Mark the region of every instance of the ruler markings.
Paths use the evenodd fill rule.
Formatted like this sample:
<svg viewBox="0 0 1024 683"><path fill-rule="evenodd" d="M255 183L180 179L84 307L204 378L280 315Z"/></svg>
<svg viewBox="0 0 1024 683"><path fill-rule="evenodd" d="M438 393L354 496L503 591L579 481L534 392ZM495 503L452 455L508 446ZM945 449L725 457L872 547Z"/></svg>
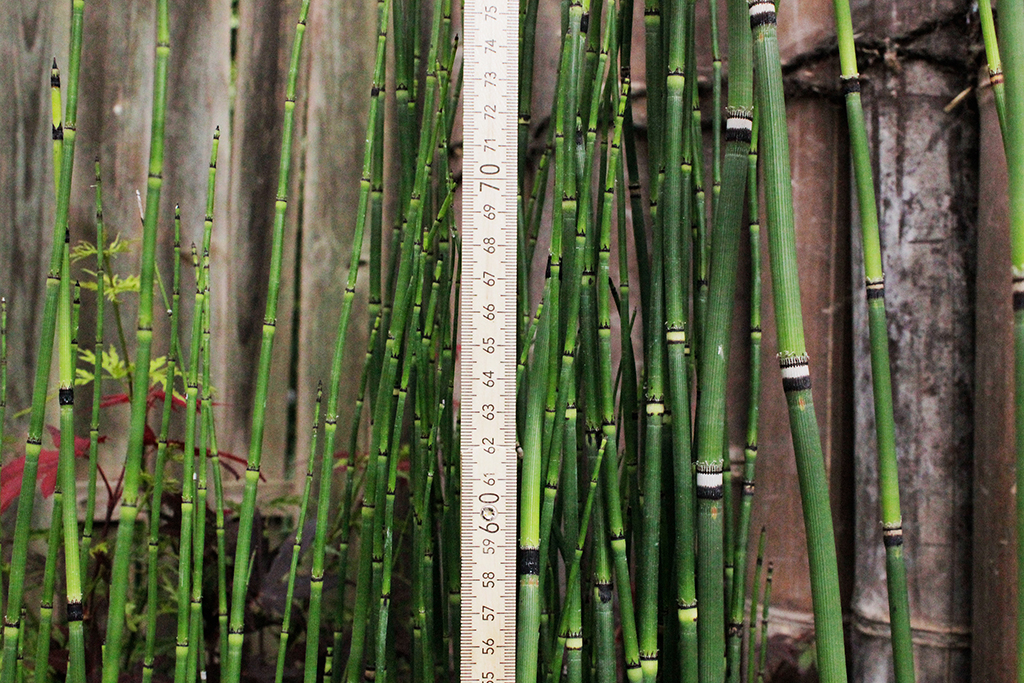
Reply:
<svg viewBox="0 0 1024 683"><path fill-rule="evenodd" d="M464 137L462 237L461 383L462 475L461 487L462 617L461 683L512 683L515 679L515 614L517 535L515 421L516 323L516 232L518 85L518 4L512 0L466 0L464 19Z"/></svg>

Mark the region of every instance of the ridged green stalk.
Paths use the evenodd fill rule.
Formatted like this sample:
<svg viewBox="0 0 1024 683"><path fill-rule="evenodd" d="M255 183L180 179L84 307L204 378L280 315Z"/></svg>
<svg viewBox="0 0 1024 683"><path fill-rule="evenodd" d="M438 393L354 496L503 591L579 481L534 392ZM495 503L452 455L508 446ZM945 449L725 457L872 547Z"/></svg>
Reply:
<svg viewBox="0 0 1024 683"><path fill-rule="evenodd" d="M663 333L668 363L668 406L672 416L671 420L674 518L675 576L674 594L679 638L678 650L680 681L694 683L698 680L697 613L698 603L695 570L694 496L691 457L691 396L687 352L687 321L689 310L686 281L690 270L690 184L689 180L690 162L684 160L684 129L691 123L686 98L686 48L693 20L693 2L676 0L671 6L668 28L668 65L665 127L665 185L659 215L664 224L664 261L666 273L673 273L665 279L666 322ZM675 648L666 644L669 651Z"/></svg>
<svg viewBox="0 0 1024 683"><path fill-rule="evenodd" d="M811 381L802 320L797 267L789 149L781 68L778 47L775 6L771 1L757 0L749 8L753 39L760 119L769 248L782 382L788 406L802 502L809 560L818 670L822 683L845 683L847 674L843 637L836 550L827 479L811 392Z"/></svg>
<svg viewBox="0 0 1024 683"><path fill-rule="evenodd" d="M725 419L727 374L737 275L738 254L752 130L752 60L745 0L729 0L729 104L725 138L726 145L721 196L714 219L707 316L703 328L698 376L700 398L697 409L698 592L697 596L700 612L698 631L701 648L700 679L701 683L714 683L724 679L726 596L721 578L725 573L723 540L725 511L724 488L732 483L724 477L726 445Z"/></svg>
<svg viewBox="0 0 1024 683"><path fill-rule="evenodd" d="M58 310L58 349L59 381L58 400L60 416L60 438L58 475L62 489L69 493L62 507L64 546L65 584L67 601L68 657L67 682L72 683L85 683L85 667L82 590L81 558L76 498L74 437L74 386L75 374L73 349L75 342L77 322L72 311L70 264L70 231L66 229L65 234L60 298Z"/></svg>
<svg viewBox="0 0 1024 683"><path fill-rule="evenodd" d="M990 84L992 88L1001 131L1005 131L1006 127L1005 81L995 28L991 0L979 0L978 5L979 16L986 55Z"/></svg>
<svg viewBox="0 0 1024 683"><path fill-rule="evenodd" d="M174 380L178 366L179 354L178 333L180 306L180 208L175 206L174 237L174 264L172 286L172 302L170 316L170 336L171 342L167 358L167 380L154 468L147 549L148 553L147 572L147 615L143 661L142 678L143 683L149 683L153 676L157 625L158 585L157 566L161 541L160 530L160 514L165 477L164 472L167 458L168 434L174 397ZM97 297L102 294L103 265L101 260L97 278L98 282ZM98 337L96 354L99 365L102 348ZM97 366L95 384L97 396L99 393L99 370ZM102 243L98 235L98 245ZM99 318L97 324L99 330Z"/></svg>
<svg viewBox="0 0 1024 683"><path fill-rule="evenodd" d="M33 383L32 404L25 450L25 459L10 561L10 576L3 634L3 653L0 668L0 683L14 683L19 665L19 643L21 638L22 608L30 525L36 482L47 391L49 386L64 239L67 229L77 121L78 82L81 52L84 0L73 0L72 8L69 55L69 73L58 191L50 259L46 283L46 297L41 321L36 370Z"/></svg>
<svg viewBox="0 0 1024 683"><path fill-rule="evenodd" d="M862 104L849 0L834 0L840 58L841 80L845 94L849 134L862 235L866 293L867 298L881 507L882 539L886 554L886 572L895 679L897 683L912 683L915 679L906 568L903 553L903 540L888 342L884 296L884 276L879 233L877 207L868 141Z"/></svg>
<svg viewBox="0 0 1024 683"><path fill-rule="evenodd" d="M755 485L761 381L761 296L760 233L757 170L758 155L757 150L758 124L755 112L748 162L747 185L747 201L749 222L750 264L750 314L749 337L750 342L749 363L748 405L741 501L735 536L735 577L728 599L731 612L727 633L727 677L730 683L739 683L741 671L743 624L743 612L746 596L745 582L749 529ZM754 577L759 578L759 568Z"/></svg>
<svg viewBox="0 0 1024 683"><path fill-rule="evenodd" d="M751 598L749 612L748 642L747 674L746 679L747 683L754 683L755 676L757 669L757 612L766 538L766 530L763 526L760 533L751 593ZM761 636L766 643L766 631L762 631Z"/></svg>
<svg viewBox="0 0 1024 683"><path fill-rule="evenodd" d="M95 163L95 179L96 252L97 256L94 359L93 374L93 391L91 415L88 460L89 459L86 509L81 541L81 564L83 579L88 582L95 512L96 494L96 480L98 465L99 419L102 394L102 358L104 327L105 295L104 279L105 267L105 235L102 206L102 189L99 159ZM174 352L168 352L168 365Z"/></svg>
<svg viewBox="0 0 1024 683"><path fill-rule="evenodd" d="M147 406L152 339L153 297L156 240L163 167L164 121L166 110L167 76L170 51L167 0L158 0L156 10L156 35L153 102L150 138L151 142L142 240L140 284L135 364L129 434L123 481L123 489L110 586L129 586L128 576L139 505L139 489ZM109 614L103 656L102 683L117 683L120 673L126 609L130 590L114 590L110 592Z"/></svg>
<svg viewBox="0 0 1024 683"><path fill-rule="evenodd" d="M196 408L199 398L199 363L201 354L203 309L205 305L205 288L197 250L193 243L192 248L192 260L196 285L191 335L189 368L186 375L185 414L185 432L181 489L181 528L179 544L177 595L177 627L175 657L175 683L185 683L188 673L188 660L191 647L190 604L193 558L192 547L194 538L193 519L195 514L197 481L196 460Z"/></svg>
<svg viewBox="0 0 1024 683"><path fill-rule="evenodd" d="M291 616L295 582L299 559L302 551L303 533L310 495L311 486L314 476L318 437L318 431L323 390L322 383L318 383L307 468L295 530L295 536L292 545L286 592L275 672L275 683L282 683L288 643L290 638ZM324 457L321 466L329 469L330 457ZM316 669L315 664L311 668Z"/></svg>
<svg viewBox="0 0 1024 683"><path fill-rule="evenodd" d="M238 683L241 677L244 609L248 582L252 527L256 503L256 496L260 473L271 360L276 331L276 322L284 243L284 229L290 173L296 90L302 48L310 0L303 0L296 27L289 68L285 97L275 210L271 240L271 254L268 285L252 417L251 437L246 469L244 490L239 519L239 533L235 556L227 649L223 662L223 682Z"/></svg>
<svg viewBox="0 0 1024 683"><path fill-rule="evenodd" d="M338 398L341 386L342 363L349 320L354 298L363 239L368 217L373 218L368 209L375 169L374 161L383 144L383 139L378 137L384 87L384 69L387 28L391 5L390 0L379 0L377 4L378 14L378 35L361 179L350 263L339 318L331 370L324 430L324 447L319 484L317 514L318 523L314 532L312 562L310 611L307 623L305 681L312 683L317 673L315 664L319 657L319 645L324 566L333 470L332 466L338 414ZM346 468L346 483L351 480L353 468Z"/></svg>

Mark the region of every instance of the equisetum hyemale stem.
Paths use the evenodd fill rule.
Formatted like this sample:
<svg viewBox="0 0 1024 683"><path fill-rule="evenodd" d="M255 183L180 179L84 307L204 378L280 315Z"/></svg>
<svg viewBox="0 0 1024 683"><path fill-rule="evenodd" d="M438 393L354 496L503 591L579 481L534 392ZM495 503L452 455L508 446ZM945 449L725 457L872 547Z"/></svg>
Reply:
<svg viewBox="0 0 1024 683"><path fill-rule="evenodd" d="M842 625L836 550L826 473L811 391L811 375L804 337L797 266L789 148L781 68L778 47L775 4L769 0L755 0L749 6L757 81L757 95L764 176L768 240L782 381L788 407L802 501L809 559L818 669L822 683L845 683L847 674Z"/></svg>

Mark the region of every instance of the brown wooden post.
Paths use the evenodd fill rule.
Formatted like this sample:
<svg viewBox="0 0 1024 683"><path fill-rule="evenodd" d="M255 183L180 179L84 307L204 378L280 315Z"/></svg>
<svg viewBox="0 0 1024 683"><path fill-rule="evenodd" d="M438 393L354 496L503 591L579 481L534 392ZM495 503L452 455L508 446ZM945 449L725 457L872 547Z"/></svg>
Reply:
<svg viewBox="0 0 1024 683"><path fill-rule="evenodd" d="M976 281L976 326L973 555L972 650L972 678L976 681L1009 681L1015 677L1017 655L1015 646L1016 562L1016 532L1014 523L1015 489L1015 458L1013 414L1013 316L1011 300L1006 294L1011 283L1006 162L992 92L984 75L978 97L980 124L978 202L978 267Z"/></svg>

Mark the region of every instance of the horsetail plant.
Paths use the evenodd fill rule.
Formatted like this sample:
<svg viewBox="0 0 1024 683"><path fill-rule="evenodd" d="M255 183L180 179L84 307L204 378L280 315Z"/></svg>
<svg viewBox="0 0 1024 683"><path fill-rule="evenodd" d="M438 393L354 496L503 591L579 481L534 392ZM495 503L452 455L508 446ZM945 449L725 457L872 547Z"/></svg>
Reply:
<svg viewBox="0 0 1024 683"><path fill-rule="evenodd" d="M139 507L139 483L142 461L152 340L153 300L156 237L162 180L163 162L164 123L166 110L167 72L170 53L170 37L167 0L158 0L156 10L156 37L150 155L142 243L136 355L131 404L131 416L118 528L111 577L111 586L127 586L131 551ZM122 662L121 655L128 591L113 590L110 597L110 608L103 654L103 683L117 683Z"/></svg>
<svg viewBox="0 0 1024 683"><path fill-rule="evenodd" d="M860 93L860 85L849 0L834 0L840 60L841 81L845 95L849 133L863 245L866 295L867 299L881 508L882 538L886 555L886 571L895 679L899 683L912 683L915 679L906 568L903 553L903 534L900 501L886 311L884 299L884 275L879 233L877 208L865 120ZM998 53L995 57L998 68Z"/></svg>
<svg viewBox="0 0 1024 683"><path fill-rule="evenodd" d="M755 112L752 124L752 133L748 158L747 191L750 254L749 395L740 506L735 535L735 565L738 569L728 600L731 612L727 633L727 677L730 683L739 683L741 672L743 610L746 598L744 571L746 566L749 529L755 486L755 473L757 460L761 378L761 310L760 221L757 174L758 156L757 150L758 120ZM758 552L758 563L762 562L764 529ZM755 587L759 579L759 568L755 573Z"/></svg>
<svg viewBox="0 0 1024 683"><path fill-rule="evenodd" d="M68 680L72 683L85 683L85 672L81 561L74 466L75 455L74 420L74 387L75 379L73 347L77 336L77 322L73 313L70 271L70 230L65 230L58 312L58 340L60 428L59 465L58 477L62 488L69 495L62 505L67 624L69 657L68 668Z"/></svg>
<svg viewBox="0 0 1024 683"><path fill-rule="evenodd" d="M271 255L268 286L253 407L251 437L245 476L245 484L239 520L239 535L236 548L232 589L227 650L224 662L224 683L239 683L241 676L242 645L244 641L243 624L245 598L250 572L250 555L252 528L260 472L271 359L276 331L276 320L283 254L284 226L291 166L291 156L296 90L300 60L310 0L303 0L297 22L290 60L285 97L277 191L271 241Z"/></svg>
<svg viewBox="0 0 1024 683"><path fill-rule="evenodd" d="M377 4L378 12L378 38L364 152L363 165L351 258L339 319L332 363L324 428L325 442L320 474L317 513L318 524L314 532L310 608L306 639L306 682L311 683L316 674L315 663L319 658L320 596L322 592L327 524L333 475L330 458L333 453L336 434L338 397L341 384L342 361L351 309L353 301L364 232L378 151L383 149L383 139L378 137L379 125L378 118L384 113L381 102L384 85L384 66L387 29L391 5L390 0L379 0ZM353 476L351 466L345 469L346 487ZM348 506L347 493L342 503ZM371 212L370 219L379 218ZM371 234L377 233L371 227Z"/></svg>
<svg viewBox="0 0 1024 683"><path fill-rule="evenodd" d="M167 456L168 438L174 395L174 380L178 362L178 333L180 306L180 208L175 206L174 239L174 265L172 277L172 303L170 311L170 333L171 343L167 360L168 380L166 386L154 468L154 478L152 490L147 548L148 553L147 572L147 605L156 605L158 600L158 585L157 566L160 544L160 511L165 479L164 472ZM148 609L142 672L142 683L150 683L153 675L156 640L156 609ZM100 263L97 279L97 297L99 301L103 291L102 228L99 224L97 231L97 241L98 259ZM98 365L102 352L102 341L98 335L96 356ZM101 381L98 368L93 382ZM94 392L99 395L99 384L95 384ZM98 317L97 330L102 328Z"/></svg>
<svg viewBox="0 0 1024 683"><path fill-rule="evenodd" d="M88 579L95 513L99 434L99 421L102 392L102 359L104 327L103 317L105 309L105 233L103 219L102 187L99 160L95 161L95 179L96 256L97 260L96 283L96 294L93 378L94 383L92 400L88 457L89 459L86 509L81 541L82 558L81 563L83 578ZM168 353L169 361L173 356L173 351ZM178 222L176 217L176 232L178 229Z"/></svg>
<svg viewBox="0 0 1024 683"><path fill-rule="evenodd" d="M299 560L302 550L305 521L310 495L311 485L313 481L318 439L318 432L323 391L322 382L318 382L307 468L291 552L284 606L275 672L275 683L282 683L286 661L287 648L290 636L292 606L294 598L294 590ZM327 466L326 458L321 466Z"/></svg>
<svg viewBox="0 0 1024 683"><path fill-rule="evenodd" d="M10 562L11 569L4 625L3 652L0 662L0 683L11 683L15 680L22 623L23 596L30 524L39 458L46 397L53 349L64 245L64 236L67 231L73 166L77 127L77 114L84 0L73 0L72 7L69 55L69 74L61 148L60 181L57 200L50 259L46 283L46 292L32 396L32 406L25 450L25 459Z"/></svg>
<svg viewBox="0 0 1024 683"><path fill-rule="evenodd" d="M775 4L770 0L754 0L749 7L757 82L757 106L759 113L769 250L782 380L787 402L801 494L811 577L818 669L823 683L845 683L846 674L835 540L823 457L811 392L811 378L800 305L800 290L797 269L789 151L777 34Z"/></svg>
<svg viewBox="0 0 1024 683"><path fill-rule="evenodd" d="M684 281L690 265L689 212L689 183L683 180L689 169L684 170L684 130L689 122L685 95L688 91L685 59L694 3L678 0L671 4L667 82L665 190L662 195L659 217L665 224L665 270L680 275L666 278L666 320L664 336L667 353L672 445L673 499L675 503L676 593L681 681L692 683L698 680L698 658L697 585L695 579L693 480L691 474L691 425L690 388L686 348L688 303L685 298Z"/></svg>

